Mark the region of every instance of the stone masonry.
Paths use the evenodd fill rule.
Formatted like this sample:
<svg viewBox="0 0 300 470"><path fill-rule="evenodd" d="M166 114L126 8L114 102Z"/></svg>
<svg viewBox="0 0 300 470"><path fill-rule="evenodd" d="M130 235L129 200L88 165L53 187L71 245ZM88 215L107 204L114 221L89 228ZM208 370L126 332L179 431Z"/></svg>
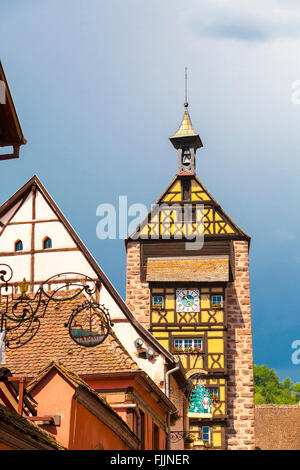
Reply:
<svg viewBox="0 0 300 470"><path fill-rule="evenodd" d="M126 295L126 303L141 324L148 330L150 326L150 293L149 286L147 282L144 283L140 281L140 241L128 241L127 250L127 272Z"/></svg>
<svg viewBox="0 0 300 470"><path fill-rule="evenodd" d="M255 434L256 448L260 450L300 450L300 405L255 405Z"/></svg>
<svg viewBox="0 0 300 470"><path fill-rule="evenodd" d="M255 446L254 411L253 357L252 350L252 338L249 275L248 243L244 241L234 241L235 263L235 279L233 283L229 283L227 290L227 324L228 328L227 335L227 359L228 381L227 391L228 397L228 422L229 426L226 427L226 447L231 450L253 450Z"/></svg>

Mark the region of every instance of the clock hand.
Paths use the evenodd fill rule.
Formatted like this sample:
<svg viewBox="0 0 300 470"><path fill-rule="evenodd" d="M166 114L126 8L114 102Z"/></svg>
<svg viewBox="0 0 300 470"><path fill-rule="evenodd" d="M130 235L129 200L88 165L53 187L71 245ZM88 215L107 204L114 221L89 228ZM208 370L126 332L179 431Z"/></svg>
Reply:
<svg viewBox="0 0 300 470"><path fill-rule="evenodd" d="M188 299L186 295L184 298L185 298L191 307L194 312L194 309L192 305Z"/></svg>

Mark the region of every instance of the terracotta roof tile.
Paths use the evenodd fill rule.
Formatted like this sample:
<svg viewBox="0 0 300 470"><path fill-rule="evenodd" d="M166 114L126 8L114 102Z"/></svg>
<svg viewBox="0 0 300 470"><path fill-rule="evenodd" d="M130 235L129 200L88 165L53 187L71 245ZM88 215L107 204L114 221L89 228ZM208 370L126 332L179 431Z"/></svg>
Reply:
<svg viewBox="0 0 300 470"><path fill-rule="evenodd" d="M42 369L48 366L50 361L60 362L77 374L86 374L130 371L139 369L138 365L134 362L112 330L110 332L104 343L95 347L88 347L81 346L74 342L69 335L68 329L64 326L67 322L74 309L86 301L86 297L81 294L74 299L63 302L54 302L48 307L47 312L44 318L40 318L41 325L36 335L26 344L18 349L11 349L7 347L5 353L5 366L9 368L14 375L23 374L33 377Z"/></svg>
<svg viewBox="0 0 300 470"><path fill-rule="evenodd" d="M224 257L204 257L192 259L164 258L148 259L146 270L146 278L148 282L153 281L176 281L176 279L181 279L182 281L215 282L226 282L229 278L229 259Z"/></svg>

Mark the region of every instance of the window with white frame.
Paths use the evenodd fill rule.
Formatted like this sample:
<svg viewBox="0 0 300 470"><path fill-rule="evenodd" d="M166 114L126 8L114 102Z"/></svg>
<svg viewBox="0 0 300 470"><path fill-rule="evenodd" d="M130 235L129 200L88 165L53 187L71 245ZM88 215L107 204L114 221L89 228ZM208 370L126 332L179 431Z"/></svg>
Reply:
<svg viewBox="0 0 300 470"><path fill-rule="evenodd" d="M175 351L190 352L199 352L203 350L203 343L202 339L198 338L176 338L174 341L174 347Z"/></svg>
<svg viewBox="0 0 300 470"><path fill-rule="evenodd" d="M203 426L202 429L202 440L206 443L210 443L210 427L208 426Z"/></svg>
<svg viewBox="0 0 300 470"><path fill-rule="evenodd" d="M211 306L214 307L223 307L223 296L221 295L212 295L211 298Z"/></svg>

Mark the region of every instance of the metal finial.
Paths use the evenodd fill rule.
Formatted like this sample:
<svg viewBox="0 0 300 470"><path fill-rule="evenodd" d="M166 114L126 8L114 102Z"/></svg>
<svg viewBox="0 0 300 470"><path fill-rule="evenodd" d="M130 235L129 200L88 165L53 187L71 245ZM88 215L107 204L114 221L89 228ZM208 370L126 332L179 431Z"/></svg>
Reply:
<svg viewBox="0 0 300 470"><path fill-rule="evenodd" d="M188 107L187 94L187 67L185 67L185 100L184 107L188 108L186 107Z"/></svg>

